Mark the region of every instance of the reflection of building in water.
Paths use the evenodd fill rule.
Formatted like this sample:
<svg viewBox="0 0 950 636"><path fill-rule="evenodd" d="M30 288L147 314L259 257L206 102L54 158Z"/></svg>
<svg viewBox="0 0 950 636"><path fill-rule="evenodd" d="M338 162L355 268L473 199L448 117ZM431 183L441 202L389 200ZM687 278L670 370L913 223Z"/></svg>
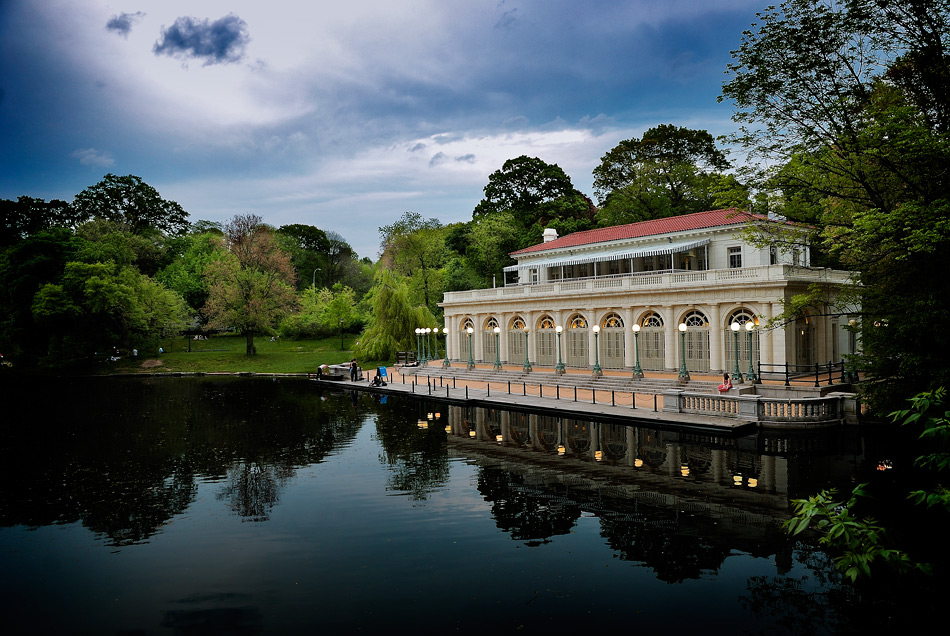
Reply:
<svg viewBox="0 0 950 636"><path fill-rule="evenodd" d="M697 576L703 569L714 568L733 549L764 556L787 550L789 544L779 525L789 517L789 499L812 492L813 481L831 482L837 467L842 480L849 478L853 467L845 463L838 466L827 455L835 438L811 437L823 462L801 461L823 473L799 481L798 458L767 450L797 445L795 440L767 439L759 436L734 439L483 408L449 406L445 426L452 452L482 465L478 489L492 504L496 523L512 537L536 545L569 531L583 515L599 517L602 534L622 558L650 563L670 581ZM694 543L703 543L705 547L688 547Z"/></svg>

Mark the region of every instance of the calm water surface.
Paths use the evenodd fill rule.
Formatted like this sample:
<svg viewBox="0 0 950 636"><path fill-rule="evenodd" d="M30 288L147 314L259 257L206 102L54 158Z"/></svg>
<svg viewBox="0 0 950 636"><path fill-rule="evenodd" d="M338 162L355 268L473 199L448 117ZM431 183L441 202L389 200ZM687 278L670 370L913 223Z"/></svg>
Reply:
<svg viewBox="0 0 950 636"><path fill-rule="evenodd" d="M874 457L873 442L838 432L812 436L729 439L449 406L407 399L321 391L313 383L294 379L97 379L14 385L2 434L3 479L0 518L3 614L8 633L209 634L384 632L562 632L567 629L698 631L705 633L831 633L859 628L868 621L867 604L838 580L822 551L786 540L780 529L789 501L832 483L847 487Z"/></svg>

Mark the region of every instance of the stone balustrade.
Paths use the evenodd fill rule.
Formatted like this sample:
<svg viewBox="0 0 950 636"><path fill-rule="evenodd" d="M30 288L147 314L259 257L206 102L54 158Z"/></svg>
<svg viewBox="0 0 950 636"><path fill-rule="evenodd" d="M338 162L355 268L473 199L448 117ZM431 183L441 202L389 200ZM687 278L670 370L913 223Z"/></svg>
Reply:
<svg viewBox="0 0 950 636"><path fill-rule="evenodd" d="M853 421L857 412L855 395L848 393L833 393L823 397L774 398L758 395L744 395L736 394L714 395L671 389L663 393L664 411L733 418L760 423L764 427L774 426L778 427L789 426L832 425Z"/></svg>

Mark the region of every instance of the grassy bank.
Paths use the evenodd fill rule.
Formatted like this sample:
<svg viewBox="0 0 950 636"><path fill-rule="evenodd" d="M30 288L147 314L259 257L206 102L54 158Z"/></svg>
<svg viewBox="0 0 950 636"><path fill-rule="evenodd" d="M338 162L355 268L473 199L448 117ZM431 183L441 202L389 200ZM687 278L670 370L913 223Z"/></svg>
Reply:
<svg viewBox="0 0 950 636"><path fill-rule="evenodd" d="M267 337L255 338L257 355L250 357L245 356L246 342L243 336L214 336L204 340L188 340L182 337L161 341L165 353L139 351L138 358L124 357L116 362L101 362L96 365L94 372L104 373L127 372L244 372L267 373L313 373L319 364L334 364L347 362L354 357L352 349L356 342L356 336L348 336L344 338L342 350L339 336L317 340L299 340L279 339L272 341ZM387 361L359 361L364 370L383 364Z"/></svg>

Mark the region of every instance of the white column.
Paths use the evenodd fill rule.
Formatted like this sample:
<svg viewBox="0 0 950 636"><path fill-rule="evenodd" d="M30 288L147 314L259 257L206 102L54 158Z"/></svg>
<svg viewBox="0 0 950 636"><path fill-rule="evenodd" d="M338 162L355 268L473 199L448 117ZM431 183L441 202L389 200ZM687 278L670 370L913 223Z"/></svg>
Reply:
<svg viewBox="0 0 950 636"><path fill-rule="evenodd" d="M710 335L710 372L722 372L726 370L723 367L723 328L720 317L720 309L718 304L714 304L710 308L708 312Z"/></svg>
<svg viewBox="0 0 950 636"><path fill-rule="evenodd" d="M635 364L635 360L634 337L632 329L634 322L634 313L633 308L623 308L620 313L624 322L624 367L632 368Z"/></svg>
<svg viewBox="0 0 950 636"><path fill-rule="evenodd" d="M677 313L674 307L668 307L664 319L665 351L665 365L668 370L676 370L679 366L679 349Z"/></svg>

